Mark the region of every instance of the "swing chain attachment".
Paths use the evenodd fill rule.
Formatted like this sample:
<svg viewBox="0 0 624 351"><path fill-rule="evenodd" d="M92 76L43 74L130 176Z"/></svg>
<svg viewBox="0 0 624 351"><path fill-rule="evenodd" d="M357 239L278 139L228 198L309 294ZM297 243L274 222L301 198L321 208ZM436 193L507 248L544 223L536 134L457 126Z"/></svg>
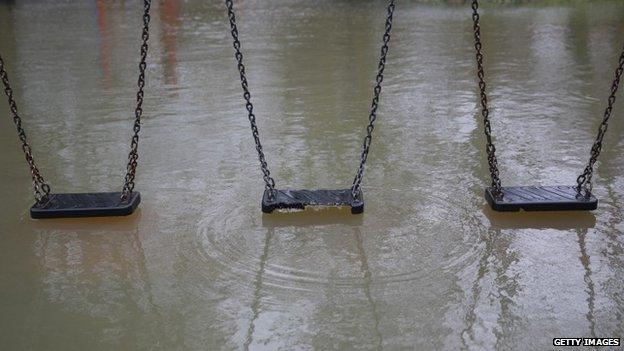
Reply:
<svg viewBox="0 0 624 351"><path fill-rule="evenodd" d="M49 196L51 189L49 185L42 176L35 162L30 145L28 143L26 134L22 126L22 121L20 115L19 117L18 109L13 97L13 91L10 85L9 78L5 68L5 64L2 57L0 55L0 77L4 86L4 91L8 99L8 102L13 119L15 125L18 133L18 136L22 144L22 149L30 169L35 199L37 203L41 203Z"/></svg>
<svg viewBox="0 0 624 351"><path fill-rule="evenodd" d="M480 93L481 114L483 119L484 127L484 131L486 138L486 150L487 154L493 194L498 197L502 197L502 188L499 176L498 163L495 153L496 149L493 143L491 132L491 125L489 115L488 100L486 92L485 74L483 64L484 56L482 52L481 34L480 27L480 17L478 11L478 0L473 0L471 5L473 12L472 16L475 44L478 82Z"/></svg>
<svg viewBox="0 0 624 351"><path fill-rule="evenodd" d="M253 111L253 105L251 101L251 97L245 68L243 61L243 55L241 51L241 44L239 40L235 14L234 12L232 0L225 0L233 41L233 46L235 50L235 57L237 61L237 66L240 76L241 84L243 91L243 95L252 133L255 143L263 175L263 179L265 183L265 189L269 190L270 199L275 199L275 181L271 176L260 139L259 132L256 122L256 117Z"/></svg>
<svg viewBox="0 0 624 351"><path fill-rule="evenodd" d="M592 183L593 169L602 149L603 139L608 127L608 123L611 115L616 98L616 95L622 75L624 71L624 47L619 58L619 64L615 71L615 76L610 91L603 119L600 125L596 139L591 149L591 155L587 165L582 174L577 177L577 191L580 196L588 197L591 196L592 190Z"/></svg>
<svg viewBox="0 0 624 351"><path fill-rule="evenodd" d="M142 104L143 104L145 80L146 60L148 49L150 14L151 0L144 0L143 26L142 33L142 43L140 50L139 76L137 81L138 89L136 96L135 121L133 127L134 133L131 140L131 146L128 159L124 184L121 196L121 201L124 202L129 199L135 186L135 179L138 157L138 152L139 134L141 127L141 118L143 113Z"/></svg>
<svg viewBox="0 0 624 351"><path fill-rule="evenodd" d="M361 190L361 183L363 179L365 167L372 139L372 135L374 128L374 124L377 118L377 112L382 86L383 76L385 68L387 52L388 52L394 12L395 8L395 0L390 0L387 7L387 16L385 24L385 31L383 37L383 41L378 67L378 72L376 77L376 81L373 92L373 96L369 118L369 123L367 126L367 133L364 140L360 160L360 164L352 185L351 190L353 198L357 198Z"/></svg>

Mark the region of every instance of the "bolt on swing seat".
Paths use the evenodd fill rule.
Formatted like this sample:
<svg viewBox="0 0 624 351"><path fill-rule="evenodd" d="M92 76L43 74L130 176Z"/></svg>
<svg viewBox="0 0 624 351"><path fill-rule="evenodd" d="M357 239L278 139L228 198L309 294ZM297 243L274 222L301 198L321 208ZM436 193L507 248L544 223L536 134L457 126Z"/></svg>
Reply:
<svg viewBox="0 0 624 351"><path fill-rule="evenodd" d="M51 194L43 201L32 206L30 210L31 219L57 218L94 217L121 216L126 216L132 214L136 209L140 202L140 192L132 192L126 201L121 200L122 192L108 192L106 193L79 193Z"/></svg>
<svg viewBox="0 0 624 351"><path fill-rule="evenodd" d="M373 97L367 132L363 145L359 167L351 188L332 190L325 189L315 190L283 190L275 189L275 182L269 171L261 143L255 115L253 111L253 106L241 50L241 44L238 36L239 32L237 27L235 12L233 6L233 0L225 0L233 41L233 45L243 91L243 96L262 171L264 176L265 188L262 200L262 212L267 213L282 209L304 210L308 207L339 207L350 206L352 214L361 214L364 210L364 205L362 191L360 187L363 177L365 165L369 152L380 95L387 54L389 47L390 36L395 5L394 0L388 0L386 21L377 74L373 91Z"/></svg>
<svg viewBox="0 0 624 351"><path fill-rule="evenodd" d="M335 207L350 206L352 214L363 214L364 206L363 198L361 190L355 198L351 189L327 190L279 190L277 189L273 190L273 197L271 197L271 190L266 189L262 199L262 212L267 213L271 213L277 209L297 209L302 210L309 206L328 206Z"/></svg>
<svg viewBox="0 0 624 351"><path fill-rule="evenodd" d="M587 197L579 195L576 186L519 186L515 187L501 187L502 196L496 196L493 187L485 189L485 197L492 210L499 211L513 212L521 210L530 211L573 211L578 210L585 211L596 210L598 201L594 196Z"/></svg>
<svg viewBox="0 0 624 351"><path fill-rule="evenodd" d="M95 217L124 216L132 214L138 206L141 198L139 192L133 191L138 157L138 146L143 104L145 80L146 61L148 49L149 29L151 0L143 0L143 11L142 44L140 48L140 57L138 83L138 90L136 95L135 118L133 128L134 133L132 137L125 178L122 192L80 193L69 193L57 194L51 193L50 187L41 174L35 162L32 151L27 139L13 94L2 57L0 54L0 76L18 134L25 157L30 169L36 202L29 210L32 219L83 217Z"/></svg>
<svg viewBox="0 0 624 351"><path fill-rule="evenodd" d="M492 183L492 187L486 188L485 193L486 200L493 210L510 212L522 210L529 211L589 211L597 209L598 199L591 194L593 169L598 158L603 144L603 140L616 97L616 93L624 70L624 48L619 57L619 64L615 71L615 76L611 87L607 105L598 133L591 150L591 156L582 174L578 176L576 186L563 185L555 186L529 186L501 187L495 149L492 139L484 70L480 27L478 10L479 6L478 0L471 1L476 56L478 85L480 92L481 113L483 120L487 145L486 149Z"/></svg>

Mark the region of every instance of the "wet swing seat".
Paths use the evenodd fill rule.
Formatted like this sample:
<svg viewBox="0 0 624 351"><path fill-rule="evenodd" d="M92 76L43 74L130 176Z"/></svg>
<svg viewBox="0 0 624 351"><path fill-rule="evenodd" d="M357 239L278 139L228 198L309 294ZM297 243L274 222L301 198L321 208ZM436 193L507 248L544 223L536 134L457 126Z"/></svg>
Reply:
<svg viewBox="0 0 624 351"><path fill-rule="evenodd" d="M75 193L55 194L51 193L51 188L42 175L35 162L32 151L27 139L13 94L2 56L0 54L0 79L4 86L4 90L23 151L30 170L36 202L30 209L31 218L36 219L57 218L126 216L132 214L140 204L140 194L133 191L135 184L135 175L137 166L139 134L143 112L143 100L144 96L146 61L148 49L149 28L151 0L143 0L143 14L142 43L140 51L139 76L137 82L136 107L134 113L133 135L131 141L124 181L123 192L85 193Z"/></svg>
<svg viewBox="0 0 624 351"><path fill-rule="evenodd" d="M350 206L352 214L358 214L363 213L364 204L361 190L354 199L351 189L327 190L273 190L274 194L274 198L270 198L271 190L266 189L262 199L262 212L267 213L271 213L277 209L298 209L302 210L309 206L329 206L333 207Z"/></svg>
<svg viewBox="0 0 624 351"><path fill-rule="evenodd" d="M127 201L121 201L121 192L108 192L106 193L81 193L51 194L41 203L33 205L30 210L30 214L32 219L57 218L90 217L125 216L132 214L136 209L140 202L140 192L132 192Z"/></svg>
<svg viewBox="0 0 624 351"><path fill-rule="evenodd" d="M621 78L624 72L624 49L622 50L611 87L605 111L595 140L591 149L591 155L583 172L577 178L577 186L534 186L502 187L500 180L496 154L492 136L484 69L483 65L484 57L482 51L479 5L479 0L471 0L473 24L478 86L480 95L481 114L487 144L486 149L492 187L486 188L485 193L486 200L493 210L510 212L522 210L529 211L589 211L597 209L598 200L591 193L593 171L603 145L603 141L616 97Z"/></svg>
<svg viewBox="0 0 624 351"><path fill-rule="evenodd" d="M325 189L317 190L281 190L275 189L275 182L268 167L260 139L252 102L242 54L233 1L225 0L226 4L237 65L239 71L243 96L261 167L265 184L265 190L262 200L262 212L271 213L277 209L289 209L302 210L308 207L339 207L350 206L352 214L363 214L364 206L361 188L365 165L368 155L372 139L372 134L377 116L377 112L386 61L386 57L389 47L390 36L395 5L393 0L388 0L386 21L377 73L373 90L373 98L360 159L360 163L351 188L347 189L329 190Z"/></svg>
<svg viewBox="0 0 624 351"><path fill-rule="evenodd" d="M486 200L492 209L496 211L500 211L513 212L521 210L530 211L572 211L579 210L583 211L596 210L598 201L594 196L585 197L578 195L577 186L518 186L516 187L502 187L502 196L495 196L492 188L486 188L485 194Z"/></svg>

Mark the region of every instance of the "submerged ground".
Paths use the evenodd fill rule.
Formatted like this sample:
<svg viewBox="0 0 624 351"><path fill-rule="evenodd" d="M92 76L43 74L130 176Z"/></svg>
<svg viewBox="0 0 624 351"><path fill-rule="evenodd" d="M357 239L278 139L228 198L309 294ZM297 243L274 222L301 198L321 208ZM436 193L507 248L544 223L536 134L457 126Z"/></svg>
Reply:
<svg viewBox="0 0 624 351"><path fill-rule="evenodd" d="M488 182L481 125L478 116L470 11L466 5L398 3L379 116L364 184L365 215L356 217L337 211L263 217L259 209L263 186L242 99L223 4L218 2L164 0L154 2L138 183L143 199L139 213L124 219L32 221L27 215L32 199L27 171L4 99L0 99L0 279L0 349L19 350L392 349L549 350L553 337L624 337L624 98L617 102L595 178L599 209L591 214L495 214L486 208L482 189ZM355 173L369 107L384 17L384 2L322 1L253 1L236 2L251 89L268 162L280 188L348 188ZM139 2L20 2L0 2L0 51L6 60L24 122L42 171L57 192L112 191L121 187L129 141L138 62L140 7ZM483 11L483 34L493 122L503 182L508 185L573 184L589 155L624 37L624 3L617 1L486 7Z"/></svg>

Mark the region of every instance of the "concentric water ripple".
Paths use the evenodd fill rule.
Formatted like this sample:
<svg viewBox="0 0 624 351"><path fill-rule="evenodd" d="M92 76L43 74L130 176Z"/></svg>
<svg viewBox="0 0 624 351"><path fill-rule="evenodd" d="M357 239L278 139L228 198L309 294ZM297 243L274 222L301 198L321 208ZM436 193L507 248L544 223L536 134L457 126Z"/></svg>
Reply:
<svg viewBox="0 0 624 351"><path fill-rule="evenodd" d="M260 278L264 288L270 289L272 294L317 293L332 287L348 293L360 291L365 285L382 288L390 284L418 285L425 288L436 275L459 275L465 267L474 264L479 252L478 236L462 236L457 218L468 218L461 208L455 208L443 198L432 196L419 200L427 204L428 213L436 213L435 217L425 221L417 215L408 216L409 208L381 209L397 213L405 212L402 223L390 227L366 214L357 223L348 211L328 210L319 214L309 210L296 213L261 215L257 204L246 204L240 195L230 194L220 207L213 207L199 224L193 253L189 254L189 259L199 259L194 263L223 272L222 278L246 291ZM326 216L332 217L333 222L322 223ZM381 210L370 203L371 210ZM297 223L305 225L303 230Z"/></svg>

